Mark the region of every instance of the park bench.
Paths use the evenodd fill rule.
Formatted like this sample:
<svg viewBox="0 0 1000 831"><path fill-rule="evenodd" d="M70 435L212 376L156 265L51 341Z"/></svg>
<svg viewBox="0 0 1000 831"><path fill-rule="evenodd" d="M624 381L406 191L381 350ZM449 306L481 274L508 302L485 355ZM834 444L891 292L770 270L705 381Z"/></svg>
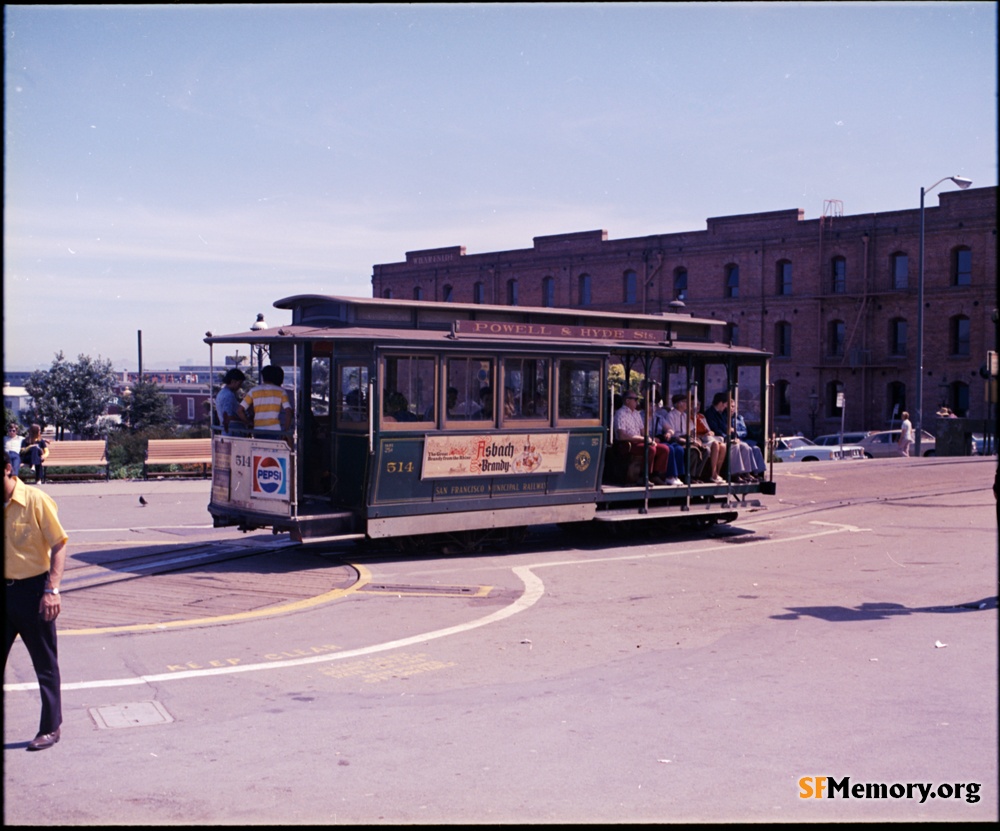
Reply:
<svg viewBox="0 0 1000 831"><path fill-rule="evenodd" d="M43 463L45 479L77 479L100 478L109 479L110 474L106 451L106 442L102 440L83 440L79 441L47 441L48 456ZM104 471L78 472L62 472L53 469L77 468L82 467L101 467ZM22 473L32 470L30 465L23 463L21 469Z"/></svg>
<svg viewBox="0 0 1000 831"><path fill-rule="evenodd" d="M202 465L202 476L206 476L212 461L211 438L199 438L197 439L149 439L143 469L144 478L149 479L149 466L154 465ZM183 470L157 472L156 475L189 475L189 471Z"/></svg>

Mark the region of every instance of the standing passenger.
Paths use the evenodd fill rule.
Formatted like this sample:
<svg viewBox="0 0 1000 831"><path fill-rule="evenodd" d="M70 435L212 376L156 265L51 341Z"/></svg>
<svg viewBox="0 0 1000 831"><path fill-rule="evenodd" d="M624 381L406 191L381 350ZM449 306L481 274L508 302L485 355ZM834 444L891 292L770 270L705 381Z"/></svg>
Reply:
<svg viewBox="0 0 1000 831"><path fill-rule="evenodd" d="M47 749L59 741L61 721L61 681L58 663L55 621L61 610L59 587L65 567L67 536L58 519L56 505L49 495L37 488L27 486L14 476L9 458L5 462L4 482L5 500L5 599L6 633L5 665L15 638L20 635L28 651L38 680L42 708L38 734L26 747L30 751Z"/></svg>
<svg viewBox="0 0 1000 831"><path fill-rule="evenodd" d="M241 370L233 368L226 373L222 380L222 386L216 398L216 407L224 435L232 435L230 428L233 419L238 420L237 413L240 404L237 393L245 380L245 375Z"/></svg>
<svg viewBox="0 0 1000 831"><path fill-rule="evenodd" d="M292 411L288 396L282 388L284 377L283 369L279 366L272 364L263 368L261 375L262 383L250 390L239 405L237 416L242 423L255 430L272 432L289 431L292 425ZM252 416L247 412L252 409Z"/></svg>

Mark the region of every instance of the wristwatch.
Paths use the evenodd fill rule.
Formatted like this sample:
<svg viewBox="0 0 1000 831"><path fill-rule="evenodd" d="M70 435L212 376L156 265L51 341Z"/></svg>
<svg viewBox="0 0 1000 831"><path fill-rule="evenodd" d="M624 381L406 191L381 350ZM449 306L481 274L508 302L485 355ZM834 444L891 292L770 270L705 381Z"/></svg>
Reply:
<svg viewBox="0 0 1000 831"><path fill-rule="evenodd" d="M46 588L43 590L45 594L46 593L50 594L59 595L60 592L58 588Z"/></svg>

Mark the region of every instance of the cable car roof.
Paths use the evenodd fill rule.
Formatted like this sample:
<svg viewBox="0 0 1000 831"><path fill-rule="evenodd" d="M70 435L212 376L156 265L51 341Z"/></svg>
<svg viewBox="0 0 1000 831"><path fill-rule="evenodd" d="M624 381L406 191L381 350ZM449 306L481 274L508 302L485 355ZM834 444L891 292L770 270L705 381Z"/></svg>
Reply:
<svg viewBox="0 0 1000 831"><path fill-rule="evenodd" d="M227 344L238 343L268 345L283 342L333 342L337 341L374 342L385 347L448 348L485 348L523 351L535 347L604 353L609 352L646 351L663 353L696 351L703 354L757 358L764 359L768 354L756 349L715 342L670 340L640 342L613 338L599 339L580 337L514 337L504 334L455 334L450 330L405 329L374 327L352 327L336 328L295 325L286 325L263 330L214 335L203 339L210 344Z"/></svg>
<svg viewBox="0 0 1000 831"><path fill-rule="evenodd" d="M356 341L454 347L458 346L527 348L532 345L600 351L692 351L763 358L769 354L756 349L720 343L711 337L725 322L678 313L640 314L626 312L365 298L304 294L277 300L274 307L293 310L293 322L289 325L217 335L206 333L205 343L241 343L267 345L291 340Z"/></svg>

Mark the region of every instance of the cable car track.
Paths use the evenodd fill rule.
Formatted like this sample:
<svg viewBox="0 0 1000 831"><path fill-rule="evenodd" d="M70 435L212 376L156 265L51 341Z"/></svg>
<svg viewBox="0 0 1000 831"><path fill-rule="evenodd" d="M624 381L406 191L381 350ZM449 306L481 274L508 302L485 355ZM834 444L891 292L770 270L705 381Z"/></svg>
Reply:
<svg viewBox="0 0 1000 831"><path fill-rule="evenodd" d="M130 556L99 563L77 565L78 560L68 565L61 583L61 592L68 593L145 577L182 571L200 566L257 556L261 556L302 546L290 541L264 547L243 541L226 541L222 542L203 542L173 549L166 556L163 551Z"/></svg>

